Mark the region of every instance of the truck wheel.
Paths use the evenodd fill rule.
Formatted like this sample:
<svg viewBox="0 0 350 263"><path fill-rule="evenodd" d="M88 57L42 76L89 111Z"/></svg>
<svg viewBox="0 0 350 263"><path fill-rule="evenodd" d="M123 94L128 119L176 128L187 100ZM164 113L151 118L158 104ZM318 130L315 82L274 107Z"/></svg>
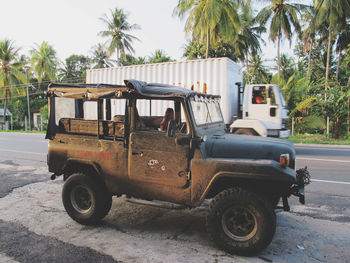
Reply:
<svg viewBox="0 0 350 263"><path fill-rule="evenodd" d="M249 256L254 255L269 245L274 235L276 228L276 216L270 202L264 197L239 187L229 189L225 190L218 194L212 201L209 207L209 212L207 218L207 228L209 233L218 246L229 253Z"/></svg>
<svg viewBox="0 0 350 263"><path fill-rule="evenodd" d="M256 135L253 130L244 128L239 128L241 129L238 129L233 133L239 135L243 135L256 136Z"/></svg>
<svg viewBox="0 0 350 263"><path fill-rule="evenodd" d="M62 194L62 198L65 209L71 218L80 224L89 225L97 223L101 219L106 216L110 209L111 208L112 198L103 184L97 180L91 177L81 173L75 173L68 178L65 183L63 187Z"/></svg>

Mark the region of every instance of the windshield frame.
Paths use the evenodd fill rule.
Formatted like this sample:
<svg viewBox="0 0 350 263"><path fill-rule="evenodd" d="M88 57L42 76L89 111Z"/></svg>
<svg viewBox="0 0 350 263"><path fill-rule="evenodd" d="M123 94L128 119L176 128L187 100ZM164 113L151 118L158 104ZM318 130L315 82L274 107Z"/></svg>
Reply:
<svg viewBox="0 0 350 263"><path fill-rule="evenodd" d="M199 127L201 126L205 126L217 123L220 123L224 121L219 101L218 99L214 99L210 98L209 99L201 97L202 98L198 98L198 96L194 96L196 97L190 99L190 103L192 112L193 114L193 118L195 125ZM194 109L195 104L201 105L202 109L199 109L202 111L204 105L206 112L203 114L207 115L205 117L205 121L200 120L200 115L199 117L198 113L202 114L202 112L199 112ZM215 106L215 108L209 107L209 105L214 106ZM213 112L213 110L215 111L217 112Z"/></svg>
<svg viewBox="0 0 350 263"><path fill-rule="evenodd" d="M219 101L219 98L209 98L201 97L195 96L188 99L188 106L190 110L191 114L192 122L194 126L195 130L195 135L199 137L202 136L212 133L219 134L224 134L225 132L225 125ZM196 97L197 97L197 100L202 100L205 104L207 110L209 111L209 109L207 105L209 99L213 100L212 101L211 103L215 103L217 107L221 120L219 121L211 122L199 123L196 119L196 115L193 106L192 101L196 101ZM207 101L204 100L207 99Z"/></svg>

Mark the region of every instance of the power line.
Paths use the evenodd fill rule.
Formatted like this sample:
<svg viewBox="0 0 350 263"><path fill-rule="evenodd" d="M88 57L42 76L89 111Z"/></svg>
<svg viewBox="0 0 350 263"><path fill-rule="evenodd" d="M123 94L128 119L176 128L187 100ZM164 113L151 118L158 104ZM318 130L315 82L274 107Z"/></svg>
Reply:
<svg viewBox="0 0 350 263"><path fill-rule="evenodd" d="M36 95L45 95L45 93L43 92L38 92L36 93L29 93L29 96ZM10 99L24 97L28 96L26 95L22 95L18 96L10 96L12 97L8 99ZM0 98L0 100L5 100L5 98Z"/></svg>
<svg viewBox="0 0 350 263"><path fill-rule="evenodd" d="M64 79L64 81L59 81L61 80L53 81L56 83L60 83L68 81L72 81L79 80L83 81L86 79L83 77L74 77L76 78L72 78ZM21 87L25 88L26 86L26 84L17 84L15 85L11 85L1 86L0 89L4 89L9 87L10 88L21 88ZM46 85L54 82L50 81L44 81L42 82L31 82L30 84L32 88L36 88L32 85L38 84L42 85Z"/></svg>

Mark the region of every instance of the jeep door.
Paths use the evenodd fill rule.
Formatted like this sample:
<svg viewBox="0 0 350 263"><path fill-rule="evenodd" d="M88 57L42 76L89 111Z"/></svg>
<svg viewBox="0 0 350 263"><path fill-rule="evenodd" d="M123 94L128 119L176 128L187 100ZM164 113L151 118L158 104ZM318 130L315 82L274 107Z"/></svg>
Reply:
<svg viewBox="0 0 350 263"><path fill-rule="evenodd" d="M175 188L185 188L188 182L187 178L189 149L189 143L183 143L180 145L176 142L176 138L180 136L186 136L187 130L185 124L186 122L185 113L182 109L180 101L170 100L137 100L136 106L134 112L134 124L130 134L129 147L129 175L130 179L147 184L153 184L161 186L167 186ZM178 126L185 126L183 133L177 130L174 136L170 137L165 130L160 130L161 123L164 118L164 113L168 107L174 110L174 118Z"/></svg>

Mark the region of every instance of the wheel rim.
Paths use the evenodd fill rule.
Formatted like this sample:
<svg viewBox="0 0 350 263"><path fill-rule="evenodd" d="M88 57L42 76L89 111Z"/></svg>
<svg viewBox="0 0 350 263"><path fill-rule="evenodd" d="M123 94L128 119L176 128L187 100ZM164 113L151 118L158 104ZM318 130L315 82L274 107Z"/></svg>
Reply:
<svg viewBox="0 0 350 263"><path fill-rule="evenodd" d="M252 238L256 234L257 230L257 219L255 215L249 208L241 206L234 206L226 210L222 217L221 223L224 233L232 239L239 241L246 241Z"/></svg>
<svg viewBox="0 0 350 263"><path fill-rule="evenodd" d="M80 213L84 214L89 212L92 206L92 193L90 189L84 186L80 185L78 185L73 188L71 192L71 202L74 209Z"/></svg>

